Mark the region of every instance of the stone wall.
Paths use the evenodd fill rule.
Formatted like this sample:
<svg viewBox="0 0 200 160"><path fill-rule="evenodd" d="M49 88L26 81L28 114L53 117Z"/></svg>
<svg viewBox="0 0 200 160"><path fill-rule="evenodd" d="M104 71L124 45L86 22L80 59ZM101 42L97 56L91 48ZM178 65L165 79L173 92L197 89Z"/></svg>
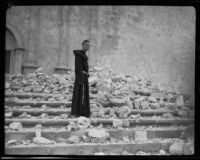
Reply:
<svg viewBox="0 0 200 160"><path fill-rule="evenodd" d="M143 78L150 79L153 83L166 87L173 91L177 91L193 95L194 90L195 42L195 9L191 7L176 7L142 6L14 6L7 13L7 20L20 31L25 48L23 59L24 64L29 58L36 62L38 66L42 66L47 73L52 73L58 65L67 65L74 70L74 60L73 49L81 49L81 42L85 39L91 40L91 49L89 52L89 61L90 65L95 65L106 66L119 73L126 73L139 76Z"/></svg>

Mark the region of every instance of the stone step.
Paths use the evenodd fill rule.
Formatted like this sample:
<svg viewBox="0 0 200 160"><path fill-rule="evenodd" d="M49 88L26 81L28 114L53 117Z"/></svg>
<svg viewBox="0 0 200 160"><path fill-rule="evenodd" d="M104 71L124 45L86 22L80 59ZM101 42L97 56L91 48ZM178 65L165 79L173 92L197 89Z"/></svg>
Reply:
<svg viewBox="0 0 200 160"><path fill-rule="evenodd" d="M5 95L5 97L12 98L10 97L25 98L33 98L48 97L52 97L63 96L65 97L69 95L67 94L54 94L40 93L28 92L20 93L6 92Z"/></svg>
<svg viewBox="0 0 200 160"><path fill-rule="evenodd" d="M144 135L145 134L147 139L164 138L180 138L183 130L183 127L179 127L157 128L142 128L136 127L138 128L129 129L131 128L123 129L104 129L111 135L109 136L119 140L123 140L123 136L124 137L128 136L128 138L136 139L134 136L142 131ZM88 130L83 130L69 131L64 128L53 128L49 129L45 128L42 127L42 131L41 136L46 138L50 140L56 141L60 138L63 139L67 139L71 136L73 135L78 136L87 135ZM14 139L18 141L23 141L32 140L35 136L34 128L28 128L18 131L12 131L14 130L9 131L5 131L5 141L6 143L10 140Z"/></svg>
<svg viewBox="0 0 200 160"><path fill-rule="evenodd" d="M128 120L130 124L130 128L131 126L140 125L154 125L158 126L163 125L189 125L194 123L194 119L185 119L175 118L163 119L143 118L139 118L137 119L121 119L123 123L123 121L127 121ZM70 121L72 121L76 122L77 120L77 118L59 119L40 119L36 118L28 119L6 118L5 121L5 125L8 125L13 122L22 122L20 123L24 126L33 126L37 124L41 124L45 126L64 126L68 125ZM99 119L93 119L91 118L90 120L92 125L97 125L101 124L106 126L107 125L112 125L113 123L113 119L103 119L97 118Z"/></svg>
<svg viewBox="0 0 200 160"><path fill-rule="evenodd" d="M50 109L52 108L47 109L43 110L45 109L36 108L24 109L16 108L18 109L8 108L10 109L6 109L5 112L13 112L13 115L16 116L22 114L24 112L28 113L26 114L37 115L41 115L42 113L46 113L50 115L69 114L70 114L71 110L71 108L61 109L54 109L56 108ZM177 115L177 112L172 110L144 110L135 109L131 110L131 111L129 115L134 114L139 114L143 116L149 116L158 115L162 115L166 113L171 113L173 115ZM94 112L99 110L91 108L91 112Z"/></svg>
<svg viewBox="0 0 200 160"><path fill-rule="evenodd" d="M170 146L176 139L171 139L169 140L160 140L157 142L149 141L151 142L130 143L121 143L123 142L117 143L109 143L105 144L97 143L91 143L73 144L69 144L57 143L49 145L43 145L31 144L27 145L5 146L5 154L8 155L92 155L97 152L103 152L106 154L115 153L121 155L123 151L126 151L130 153L134 154L139 151L148 152L158 152L162 149L163 150L168 151Z"/></svg>

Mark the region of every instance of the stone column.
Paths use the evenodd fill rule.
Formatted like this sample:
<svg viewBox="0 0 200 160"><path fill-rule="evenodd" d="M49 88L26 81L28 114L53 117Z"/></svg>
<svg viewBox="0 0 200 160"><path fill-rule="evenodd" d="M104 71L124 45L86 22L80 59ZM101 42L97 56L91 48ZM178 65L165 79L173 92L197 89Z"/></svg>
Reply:
<svg viewBox="0 0 200 160"><path fill-rule="evenodd" d="M37 69L38 67L36 59L37 50L39 37L39 21L40 11L40 7L31 7L30 9L30 13L28 37L28 46L26 58L25 63L23 65L23 73L25 74L30 73Z"/></svg>
<svg viewBox="0 0 200 160"><path fill-rule="evenodd" d="M71 70L68 65L69 43L69 38L70 40L69 34L70 36L69 31L70 17L70 13L71 7L69 6L64 8L64 6L60 6L59 8L58 15L58 22L59 40L58 57L58 63L56 68L55 69L56 73L61 74L65 74L70 72Z"/></svg>
<svg viewBox="0 0 200 160"><path fill-rule="evenodd" d="M15 67L15 71L13 72L17 73L20 73L21 75L22 71L22 59L25 49L23 48L16 48L15 51L16 56L15 59L16 62Z"/></svg>

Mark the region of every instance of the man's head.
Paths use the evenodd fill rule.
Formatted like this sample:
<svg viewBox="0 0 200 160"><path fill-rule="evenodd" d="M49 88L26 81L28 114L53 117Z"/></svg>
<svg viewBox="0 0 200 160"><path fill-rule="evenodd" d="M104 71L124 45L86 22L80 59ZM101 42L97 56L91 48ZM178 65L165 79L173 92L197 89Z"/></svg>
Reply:
<svg viewBox="0 0 200 160"><path fill-rule="evenodd" d="M90 42L88 40L84 40L82 43L82 48L84 51L88 51L90 47L90 43L89 45Z"/></svg>

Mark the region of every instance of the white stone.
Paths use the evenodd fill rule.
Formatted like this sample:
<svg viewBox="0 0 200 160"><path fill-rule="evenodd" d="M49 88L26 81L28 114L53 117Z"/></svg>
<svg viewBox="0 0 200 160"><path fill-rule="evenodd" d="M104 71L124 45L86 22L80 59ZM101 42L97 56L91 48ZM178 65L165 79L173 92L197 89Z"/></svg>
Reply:
<svg viewBox="0 0 200 160"><path fill-rule="evenodd" d="M174 142L169 148L169 150L170 154L175 155L179 155L183 154L183 148L184 144L181 140L180 142L178 141L179 142Z"/></svg>
<svg viewBox="0 0 200 160"><path fill-rule="evenodd" d="M165 155L166 154L165 150L161 150L158 152L162 155Z"/></svg>
<svg viewBox="0 0 200 160"><path fill-rule="evenodd" d="M92 128L94 129L89 129L88 132L88 136L96 138L105 138L110 136L108 132L107 132L103 129L98 129Z"/></svg>
<svg viewBox="0 0 200 160"><path fill-rule="evenodd" d="M118 119L114 119L113 122L113 127L115 128L122 127L123 123L122 120Z"/></svg>
<svg viewBox="0 0 200 160"><path fill-rule="evenodd" d="M147 141L147 131L143 130L136 130L135 133L135 139L139 141Z"/></svg>
<svg viewBox="0 0 200 160"><path fill-rule="evenodd" d="M9 128L10 128L14 130L18 130L22 129L22 124L19 122L14 122L9 124Z"/></svg>
<svg viewBox="0 0 200 160"><path fill-rule="evenodd" d="M79 143L80 139L79 141L79 137L75 136L72 136L67 140L71 143Z"/></svg>
<svg viewBox="0 0 200 160"><path fill-rule="evenodd" d="M6 114L5 112L5 117L8 118L12 117L13 116L13 112L7 112Z"/></svg>
<svg viewBox="0 0 200 160"><path fill-rule="evenodd" d="M102 152L96 152L98 153L94 153L94 155L106 155Z"/></svg>
<svg viewBox="0 0 200 160"><path fill-rule="evenodd" d="M52 144L55 142L53 141L52 141L46 138L42 137L34 137L33 140L34 143L39 144Z"/></svg>
<svg viewBox="0 0 200 160"><path fill-rule="evenodd" d="M7 143L7 145L16 144L17 142L17 140L13 139L11 141L10 139Z"/></svg>
<svg viewBox="0 0 200 160"><path fill-rule="evenodd" d="M183 95L181 95L177 97L176 100L176 105L179 106L184 106L184 100Z"/></svg>
<svg viewBox="0 0 200 160"><path fill-rule="evenodd" d="M87 118L82 116L80 117L79 117L77 121L79 126L83 126L86 127L86 128L90 126L90 119Z"/></svg>

